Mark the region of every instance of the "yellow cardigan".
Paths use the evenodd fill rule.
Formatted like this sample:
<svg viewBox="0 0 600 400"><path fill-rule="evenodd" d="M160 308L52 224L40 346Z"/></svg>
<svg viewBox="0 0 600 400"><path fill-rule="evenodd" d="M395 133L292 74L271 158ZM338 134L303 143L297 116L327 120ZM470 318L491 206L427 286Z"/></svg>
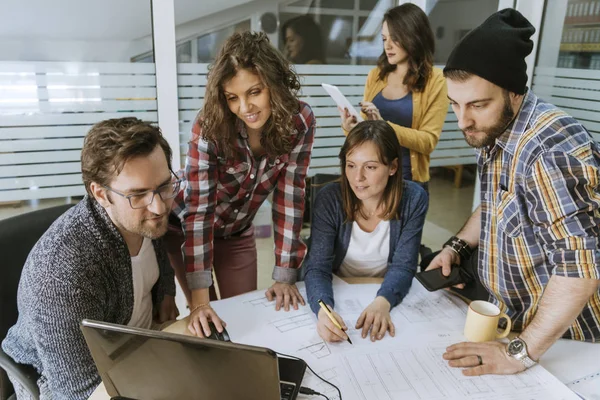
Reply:
<svg viewBox="0 0 600 400"><path fill-rule="evenodd" d="M449 105L445 80L441 69L433 67L432 74L423 92L412 92L413 108L412 128L408 128L388 122L397 134L400 145L410 150L411 160L411 169L413 180L420 182L428 182L430 178L429 170L430 154L435 148L439 140ZM364 95L364 101L372 102L375 97L387 84L387 76L383 81L379 79L379 68L376 67L369 72L365 86ZM366 115L362 113L362 118L367 119Z"/></svg>

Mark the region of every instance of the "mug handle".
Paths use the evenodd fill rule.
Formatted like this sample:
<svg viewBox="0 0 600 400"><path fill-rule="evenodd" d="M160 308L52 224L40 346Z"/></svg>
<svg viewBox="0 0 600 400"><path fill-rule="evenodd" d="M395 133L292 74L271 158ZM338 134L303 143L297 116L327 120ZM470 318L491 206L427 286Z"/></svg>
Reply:
<svg viewBox="0 0 600 400"><path fill-rule="evenodd" d="M496 338L499 339L507 337L511 330L512 326L512 322L509 316L501 311L499 318L500 319L504 318L507 322L505 330L503 332L496 335Z"/></svg>

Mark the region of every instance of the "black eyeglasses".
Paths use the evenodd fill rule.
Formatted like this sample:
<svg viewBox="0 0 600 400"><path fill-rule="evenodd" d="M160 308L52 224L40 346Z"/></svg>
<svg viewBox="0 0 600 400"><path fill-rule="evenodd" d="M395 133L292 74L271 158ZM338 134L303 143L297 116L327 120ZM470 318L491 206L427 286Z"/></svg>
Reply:
<svg viewBox="0 0 600 400"><path fill-rule="evenodd" d="M161 186L156 189L140 193L132 194L125 194L114 189L108 186L102 185L105 188L127 199L132 209L139 209L147 207L152 204L154 197L158 194L162 201L174 198L179 191L181 180L174 180Z"/></svg>

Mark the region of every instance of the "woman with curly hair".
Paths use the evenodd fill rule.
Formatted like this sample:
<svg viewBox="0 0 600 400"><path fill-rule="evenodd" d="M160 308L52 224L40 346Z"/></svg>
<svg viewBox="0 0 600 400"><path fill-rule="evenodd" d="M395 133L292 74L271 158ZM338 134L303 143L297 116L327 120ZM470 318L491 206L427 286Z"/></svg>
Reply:
<svg viewBox="0 0 600 400"><path fill-rule="evenodd" d="M295 284L297 273L306 252L306 247L300 239L304 206L305 181L315 134L315 119L310 107L298 99L299 79L288 61L270 43L264 33L244 32L232 35L223 46L213 64L209 67L204 104L193 125L184 174L185 184L173 207L171 221L180 223L185 239L172 234L168 238L171 261L176 270L185 270L191 310L189 330L201 337L210 334L209 321L221 332L224 325L210 305L210 300L216 299L212 277L213 267L217 278L221 297L226 298L257 289L257 252L252 221L261 205L272 192L275 250L274 283L265 293L269 300L276 299L276 310L305 303Z"/></svg>

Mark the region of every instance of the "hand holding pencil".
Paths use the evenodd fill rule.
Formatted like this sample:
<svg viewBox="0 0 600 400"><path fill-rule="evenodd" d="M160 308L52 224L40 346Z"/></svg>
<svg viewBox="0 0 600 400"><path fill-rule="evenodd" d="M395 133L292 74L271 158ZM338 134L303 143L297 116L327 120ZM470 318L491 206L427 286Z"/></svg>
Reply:
<svg viewBox="0 0 600 400"><path fill-rule="evenodd" d="M321 338L328 342L339 342L345 340L347 340L351 345L352 343L345 331L348 329L341 316L334 311L330 307L320 300L318 301L321 308L319 311L318 316L317 330Z"/></svg>

